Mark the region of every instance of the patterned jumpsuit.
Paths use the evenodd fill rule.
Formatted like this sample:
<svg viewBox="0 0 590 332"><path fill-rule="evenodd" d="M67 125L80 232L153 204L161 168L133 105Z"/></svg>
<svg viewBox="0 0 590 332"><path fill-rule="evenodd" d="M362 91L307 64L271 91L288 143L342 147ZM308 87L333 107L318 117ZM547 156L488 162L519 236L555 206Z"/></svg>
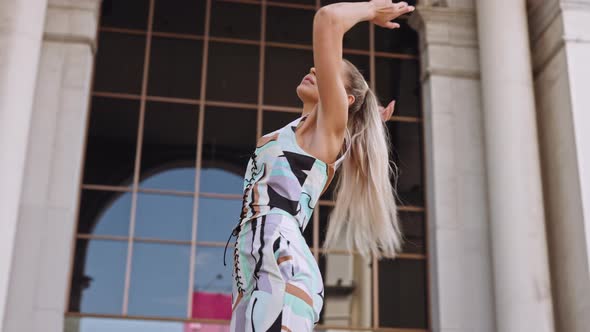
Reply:
<svg viewBox="0 0 590 332"><path fill-rule="evenodd" d="M345 152L333 164L327 164L304 151L296 142L295 132L307 117L305 114L283 127L260 138L248 163L244 181L243 207L239 222L231 234L236 237L233 261L232 313L230 331L241 332L288 331L300 332L311 331L318 322L323 303L324 289L319 267L302 234L310 218L318 199L328 186L350 147L348 140Z"/></svg>

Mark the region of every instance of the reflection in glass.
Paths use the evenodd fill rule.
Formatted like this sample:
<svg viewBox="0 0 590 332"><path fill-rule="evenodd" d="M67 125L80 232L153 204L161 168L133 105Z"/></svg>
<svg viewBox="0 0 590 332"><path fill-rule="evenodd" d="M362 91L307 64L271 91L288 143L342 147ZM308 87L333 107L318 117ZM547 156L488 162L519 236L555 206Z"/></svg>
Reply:
<svg viewBox="0 0 590 332"><path fill-rule="evenodd" d="M379 325L385 327L410 328L427 328L426 286L426 260L406 259L402 259L398 258L394 260L388 259L379 261Z"/></svg>
<svg viewBox="0 0 590 332"><path fill-rule="evenodd" d="M218 247L210 247L198 246L196 249L195 274L194 284L192 298L193 304L191 317L201 319L212 319L231 320L232 286L232 268L233 264L229 263L225 266L223 264L223 256L224 248ZM232 248L228 248L228 262L232 261L231 252Z"/></svg>
<svg viewBox="0 0 590 332"><path fill-rule="evenodd" d="M184 245L162 244L135 242L133 250L131 280L129 292L129 306L128 311L130 315L152 316L159 317L186 317L187 311L187 295L189 271L190 246Z"/></svg>
<svg viewBox="0 0 590 332"><path fill-rule="evenodd" d="M93 97L88 128L84 169L84 183L122 186L131 186L133 179L133 175L139 117L139 101L98 97Z"/></svg>
<svg viewBox="0 0 590 332"><path fill-rule="evenodd" d="M264 104L268 105L272 105L302 107L302 103L297 94L296 89L303 79L304 76L308 74L313 66L313 56L312 51L308 50L292 49L273 47L267 47L265 59L264 100Z"/></svg>
<svg viewBox="0 0 590 332"><path fill-rule="evenodd" d="M206 107L202 163L204 168L216 168L224 170L240 176L244 175L249 159L255 149L256 139L256 111L248 109L241 109L221 107ZM242 188L237 187L231 191L237 193L242 193ZM212 192L221 192L214 189Z"/></svg>
<svg viewBox="0 0 590 332"><path fill-rule="evenodd" d="M192 237L193 202L194 198L191 196L167 195L146 193L138 193L137 204L137 212L135 230L135 237L140 238L154 238L168 240L177 240L190 241Z"/></svg>
<svg viewBox="0 0 590 332"><path fill-rule="evenodd" d="M201 168L200 187L200 192L229 194L241 194L243 191L244 180L242 175L225 170L222 168ZM245 168L242 173L245 173Z"/></svg>
<svg viewBox="0 0 590 332"><path fill-rule="evenodd" d="M72 275L69 311L74 312L101 314L121 314L122 309L128 241L92 240L77 240L76 245L76 253L74 259L74 266Z"/></svg>
<svg viewBox="0 0 590 332"><path fill-rule="evenodd" d="M211 6L211 20L210 35L216 37L221 37L246 39L259 41L260 37L260 21L261 13L260 4L242 3L219 1L212 1Z"/></svg>
<svg viewBox="0 0 590 332"><path fill-rule="evenodd" d="M200 99L200 94L203 46L201 40L182 39L154 37L152 39L149 75L148 94L154 96L175 97L179 98Z"/></svg>
<svg viewBox="0 0 590 332"><path fill-rule="evenodd" d="M198 115L197 106L193 105L156 102L149 102L146 109L141 160L141 187L186 191L194 192L195 173L194 169L196 162Z"/></svg>
<svg viewBox="0 0 590 332"><path fill-rule="evenodd" d="M139 94L141 90L141 85L143 73L143 67L145 52L145 36L137 35L132 35L103 31L99 33L99 46L97 50L94 77L94 91L103 91Z"/></svg>
<svg viewBox="0 0 590 332"><path fill-rule="evenodd" d="M424 192L422 176L422 123L408 122L388 121L386 124L388 128L393 146L392 152L393 161L398 167L397 190L400 200L399 205L407 205L424 206Z"/></svg>
<svg viewBox="0 0 590 332"><path fill-rule="evenodd" d="M209 48L208 69L207 82L206 99L219 101L230 102L256 103L258 96L259 64L259 46L255 45L237 45L228 43L216 42L209 42Z"/></svg>
<svg viewBox="0 0 590 332"><path fill-rule="evenodd" d="M199 201L197 235L197 241L216 242L225 243L229 235L238 222L242 206L242 201L235 199L209 198L200 196Z"/></svg>
<svg viewBox="0 0 590 332"><path fill-rule="evenodd" d="M158 321L154 320L142 320L120 319L103 318L83 317L66 317L64 324L64 331L67 332L149 332L199 332L199 329L188 329L191 323Z"/></svg>
<svg viewBox="0 0 590 332"><path fill-rule="evenodd" d="M372 316L372 287L371 266L369 262L364 260L358 255L328 253L320 255L319 264L323 277L325 294L324 305L320 319L320 324L334 326L351 327L349 326L366 327L371 326Z"/></svg>
<svg viewBox="0 0 590 332"><path fill-rule="evenodd" d="M154 16L153 20L153 30L159 32L165 32L203 35L204 31L206 4L206 0L155 0Z"/></svg>
<svg viewBox="0 0 590 332"><path fill-rule="evenodd" d="M83 189L82 194L79 212L78 227L78 233L83 234L123 236L127 236L129 231L129 224L131 209L131 193L91 190Z"/></svg>

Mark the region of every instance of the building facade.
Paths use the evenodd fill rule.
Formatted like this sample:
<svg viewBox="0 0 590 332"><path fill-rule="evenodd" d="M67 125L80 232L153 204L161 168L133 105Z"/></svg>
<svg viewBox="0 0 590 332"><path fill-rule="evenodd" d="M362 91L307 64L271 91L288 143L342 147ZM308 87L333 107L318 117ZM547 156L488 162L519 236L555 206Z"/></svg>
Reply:
<svg viewBox="0 0 590 332"><path fill-rule="evenodd" d="M227 331L231 261L223 266L223 246L240 208L243 170L256 138L295 119L300 106L293 89L313 65L310 28L315 11L330 1L158 0L7 0L0 3L0 331ZM325 304L318 331L586 331L590 325L589 230L590 192L590 125L588 84L590 51L590 1L423 0L411 16L401 19L402 29L389 32L364 22L351 30L344 39L344 56L358 67L384 103L397 98L397 111L387 124L400 177L397 183L401 218L408 243L398 259L367 262L342 250L325 251L321 248L328 214L334 205L330 191L322 198L305 235L320 266L326 287Z"/></svg>

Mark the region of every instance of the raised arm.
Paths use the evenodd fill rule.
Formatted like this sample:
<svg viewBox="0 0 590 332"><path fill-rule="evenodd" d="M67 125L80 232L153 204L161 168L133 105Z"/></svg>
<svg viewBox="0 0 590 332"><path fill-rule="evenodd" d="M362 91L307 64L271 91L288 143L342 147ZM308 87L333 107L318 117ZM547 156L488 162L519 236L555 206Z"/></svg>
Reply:
<svg viewBox="0 0 590 332"><path fill-rule="evenodd" d="M326 135L334 137L343 138L348 119L348 99L342 74L343 67L342 54L342 42L344 34L357 23L364 21L370 21L375 24L390 29L398 28L400 24L389 22L393 19L415 9L404 2L395 4L388 0L373 0L366 2L343 2L331 4L320 8L315 15L313 23L313 52L315 72L317 80L320 101L317 124L319 129Z"/></svg>

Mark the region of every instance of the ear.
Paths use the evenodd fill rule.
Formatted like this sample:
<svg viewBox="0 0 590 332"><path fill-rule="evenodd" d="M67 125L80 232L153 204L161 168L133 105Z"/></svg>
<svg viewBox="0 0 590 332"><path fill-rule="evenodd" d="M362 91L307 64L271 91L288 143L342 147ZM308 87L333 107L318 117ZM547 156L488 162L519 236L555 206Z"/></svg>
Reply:
<svg viewBox="0 0 590 332"><path fill-rule="evenodd" d="M354 103L355 99L356 98L352 95L348 95L348 106L352 105Z"/></svg>

